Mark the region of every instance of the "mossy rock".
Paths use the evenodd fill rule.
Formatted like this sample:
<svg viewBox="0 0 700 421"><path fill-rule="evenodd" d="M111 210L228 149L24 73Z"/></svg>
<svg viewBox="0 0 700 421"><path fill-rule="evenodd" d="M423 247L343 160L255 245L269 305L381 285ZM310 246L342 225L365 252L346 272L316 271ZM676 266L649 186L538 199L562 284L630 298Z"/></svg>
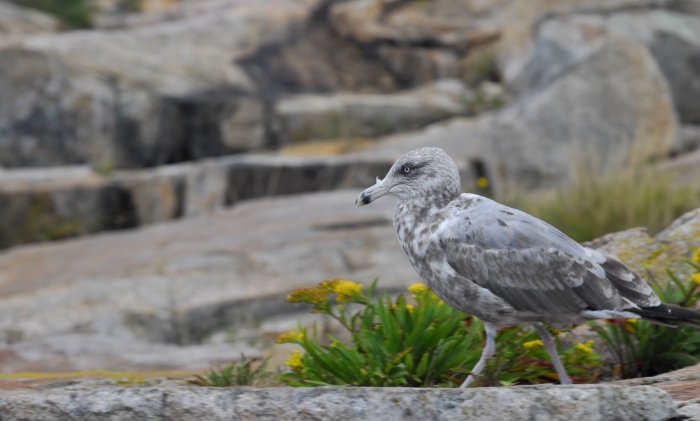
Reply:
<svg viewBox="0 0 700 421"><path fill-rule="evenodd" d="M682 280L688 279L695 270L685 262L691 259L692 255L700 246L700 208L685 214L679 218L666 229L654 237L650 237L644 228L637 228L610 234L585 244L606 254L615 255L648 282L658 282L664 285L669 279L668 270L672 271Z"/></svg>

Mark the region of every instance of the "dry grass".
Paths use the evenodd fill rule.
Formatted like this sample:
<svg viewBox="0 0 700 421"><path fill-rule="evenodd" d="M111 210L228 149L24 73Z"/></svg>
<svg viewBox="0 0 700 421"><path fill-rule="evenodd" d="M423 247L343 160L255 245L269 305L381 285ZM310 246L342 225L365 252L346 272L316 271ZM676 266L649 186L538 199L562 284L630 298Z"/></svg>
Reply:
<svg viewBox="0 0 700 421"><path fill-rule="evenodd" d="M672 176L653 170L625 169L599 176L599 172L579 170L574 180L569 186L551 191L527 194L508 192L499 199L508 205L532 214L550 223L578 241L588 241L606 234L636 227L646 227L651 236L659 232L684 213L700 206L700 184L693 186L682 186L675 183Z"/></svg>

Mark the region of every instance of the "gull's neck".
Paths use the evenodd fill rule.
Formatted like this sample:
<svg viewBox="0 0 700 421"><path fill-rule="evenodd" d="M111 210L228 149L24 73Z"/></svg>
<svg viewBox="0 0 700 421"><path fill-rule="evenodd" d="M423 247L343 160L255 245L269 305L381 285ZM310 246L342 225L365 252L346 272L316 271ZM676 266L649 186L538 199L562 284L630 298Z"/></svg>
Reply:
<svg viewBox="0 0 700 421"><path fill-rule="evenodd" d="M430 225L431 216L445 208L454 198L446 195L442 197L414 198L401 200L397 203L394 212L394 226L399 240L407 254L418 250L408 250L407 247L411 248L411 245L415 244L415 237L421 234L418 230L425 229L430 229Z"/></svg>

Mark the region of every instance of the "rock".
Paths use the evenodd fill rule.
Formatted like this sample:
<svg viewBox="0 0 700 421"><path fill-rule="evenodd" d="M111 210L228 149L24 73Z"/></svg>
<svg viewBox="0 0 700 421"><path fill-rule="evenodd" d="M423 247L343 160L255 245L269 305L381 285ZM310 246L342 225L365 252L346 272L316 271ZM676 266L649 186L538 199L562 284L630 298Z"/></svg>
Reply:
<svg viewBox="0 0 700 421"><path fill-rule="evenodd" d="M118 171L110 176L99 176L86 167L0 171L0 248L30 242L51 240L93 233L105 230L130 228L178 218L210 213L220 208L233 205L241 200L270 196L368 186L378 174L384 174L393 163L386 160L354 157L297 157L250 155L242 155L160 167L149 170Z"/></svg>
<svg viewBox="0 0 700 421"><path fill-rule="evenodd" d="M401 2L390 0L354 0L332 5L329 12L329 23L338 34L361 45L382 61L403 86L416 86L436 79L461 77L465 71L462 60L465 49L491 43L499 38L499 28L495 26L493 15L506 6L507 2L492 2L488 4L474 1L455 2L447 0L426 2Z"/></svg>
<svg viewBox="0 0 700 421"><path fill-rule="evenodd" d="M674 156L694 151L700 149L700 125L681 125L680 132L676 139L671 151L671 155Z"/></svg>
<svg viewBox="0 0 700 421"><path fill-rule="evenodd" d="M667 84L651 56L642 45L630 41L614 39L606 43L578 66L560 77L546 88L527 96L495 117L486 129L495 146L499 162L491 164L491 168L502 168L506 179L517 180L521 185L552 184L557 180L567 179L572 175L573 163L590 159L602 171L623 165L644 163L654 158L667 156L677 134L677 124Z"/></svg>
<svg viewBox="0 0 700 421"><path fill-rule="evenodd" d="M689 260L693 254L700 246L700 208L683 215L667 228L654 237L650 237L644 228L636 228L616 233L609 234L587 244L607 254L615 255L648 282L666 282L668 278L667 270L671 270L682 280L689 279L694 270L682 260Z"/></svg>
<svg viewBox="0 0 700 421"><path fill-rule="evenodd" d="M667 172L672 174L677 182L690 186L697 186L697 181L700 177L700 151L696 151L678 156L658 164L658 168L663 172Z"/></svg>
<svg viewBox="0 0 700 421"><path fill-rule="evenodd" d="M50 169L35 171L24 170L0 172L0 242L0 248L28 242L52 240L87 234L103 230L131 228L137 225L138 221L132 197L121 188L91 173L88 168L67 168L56 170Z"/></svg>
<svg viewBox="0 0 700 421"><path fill-rule="evenodd" d="M0 1L0 36L8 35L15 36L19 36L50 32L56 32L60 25L57 19L47 14L27 8L18 6L9 2L4 1Z"/></svg>
<svg viewBox="0 0 700 421"><path fill-rule="evenodd" d="M700 95L700 56L700 16L666 10L650 9L601 14L593 13L578 13L559 15L546 19L536 28L535 47L531 57L518 76L514 77L511 86L521 91L537 89L550 83L567 70L589 55L607 39L618 37L633 39L646 45L656 60L660 69L668 81L677 111L681 121L689 123L700 123L700 106L697 100Z"/></svg>
<svg viewBox="0 0 700 421"><path fill-rule="evenodd" d="M0 393L0 412L4 420L53 419L97 420L107 415L114 420L198 419L203 421L216 420L278 419L295 420L330 419L339 420L407 420L442 419L520 420L536 414L538 419L557 420L585 419L593 421L628 419L655 421L667 420L677 416L672 400L665 392L648 386L628 387L605 385L588 385L584 386L544 386L468 389L372 388L277 388L264 389L242 388L117 388L98 388L72 387L41 392L31 391L9 391Z"/></svg>
<svg viewBox="0 0 700 421"><path fill-rule="evenodd" d="M317 93L341 91L372 93L396 91L401 86L394 75L379 62L354 43L340 37L327 26L324 15L319 13L312 18L301 33L296 37L291 37L281 43L254 51L237 61L254 80L265 98L274 99L281 95L293 93Z"/></svg>
<svg viewBox="0 0 700 421"><path fill-rule="evenodd" d="M248 0L232 3L226 8L186 19L122 31L92 31L0 41L0 167L71 165L88 162L98 168L122 168L152 166L226 154L266 145L265 115L267 108L252 81L234 61L264 46L281 42L295 36L322 0L277 0L263 3Z"/></svg>
<svg viewBox="0 0 700 421"><path fill-rule="evenodd" d="M457 115L465 114L470 111L469 103L473 100L475 93L466 87L461 81L454 79L445 79L414 90L389 95L340 93L329 95L297 95L278 101L275 106L276 126L280 129L279 139L284 143L298 142L310 139L329 139L355 137L373 137L401 131L415 130L433 122Z"/></svg>
<svg viewBox="0 0 700 421"><path fill-rule="evenodd" d="M541 188L567 184L578 163L582 164L589 160L601 171L632 163L643 163L655 158L667 156L677 135L677 124L667 84L653 59L644 46L627 40L615 39L607 42L585 60L544 88L523 97L497 112L474 119L456 118L444 123L436 123L419 132L392 136L380 142L362 155L396 159L408 150L424 146L442 147L452 156L471 167L471 171L464 175L465 187L473 188L477 177L487 177L496 191L511 183L526 189Z"/></svg>
<svg viewBox="0 0 700 421"><path fill-rule="evenodd" d="M91 335L128 336L151 342L186 344L200 343L208 334L224 329L246 326L276 316L306 310L284 302L284 297L295 288L317 284L325 279L341 277L368 284L379 277L379 287L403 291L419 279L404 256L391 223L393 205L390 201L358 210L353 206L358 189L333 192L251 200L204 217L187 218L120 233L109 233L51 244L25 246L0 253L0 338L16 346L35 339L78 332Z"/></svg>
<svg viewBox="0 0 700 421"><path fill-rule="evenodd" d="M652 385L669 393L679 406L692 405L696 403L700 397L700 390L697 385L700 385L700 365L694 365L670 372L650 377L624 380L613 382L616 384L640 386L638 385Z"/></svg>
<svg viewBox="0 0 700 421"><path fill-rule="evenodd" d="M60 372L113 371L135 371L152 372L156 371L197 372L208 370L213 366L227 365L234 361L239 361L242 357L253 358L260 357L260 352L249 345L238 343L195 345L184 346L171 344L149 342L137 339L130 335L115 335L112 331L110 334L76 333L53 335L22 341L3 347L0 357L0 372L39 372L43 373Z"/></svg>

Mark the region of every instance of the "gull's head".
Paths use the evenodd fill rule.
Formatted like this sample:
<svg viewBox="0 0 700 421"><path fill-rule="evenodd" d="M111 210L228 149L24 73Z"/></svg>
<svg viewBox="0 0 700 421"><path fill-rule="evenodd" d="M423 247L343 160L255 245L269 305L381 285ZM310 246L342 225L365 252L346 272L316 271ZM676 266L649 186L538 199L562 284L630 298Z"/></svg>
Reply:
<svg viewBox="0 0 700 421"><path fill-rule="evenodd" d="M398 196L399 200L420 199L434 200L445 199L453 200L461 193L459 171L452 158L439 148L426 147L409 152L395 162L383 180L377 178L376 183L362 192L356 201L356 207L368 204L381 197L391 194Z"/></svg>

